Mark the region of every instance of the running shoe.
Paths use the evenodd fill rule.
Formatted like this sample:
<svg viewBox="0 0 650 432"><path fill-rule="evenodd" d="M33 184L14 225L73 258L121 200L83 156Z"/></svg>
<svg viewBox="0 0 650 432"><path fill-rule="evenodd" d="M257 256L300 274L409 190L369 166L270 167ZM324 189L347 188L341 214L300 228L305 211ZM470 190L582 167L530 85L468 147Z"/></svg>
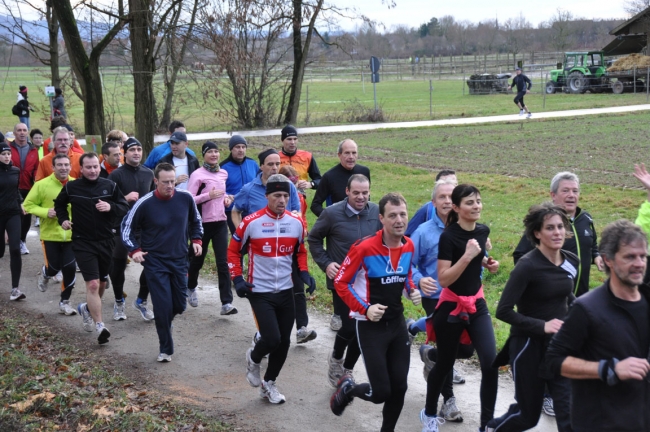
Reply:
<svg viewBox="0 0 650 432"><path fill-rule="evenodd" d="M343 375L341 376L345 376L347 377L353 381L353 383L357 383L356 382L353 375L353 370L344 368L343 371Z"/></svg>
<svg viewBox="0 0 650 432"><path fill-rule="evenodd" d="M446 423L443 418L435 416L430 417L425 414L425 409L422 409L420 413L420 420L423 427L422 432L439 432L439 425Z"/></svg>
<svg viewBox="0 0 650 432"><path fill-rule="evenodd" d="M259 387L262 382L260 375L260 363L255 363L251 358L251 354L254 348L249 348L246 353L247 367L246 379L252 387Z"/></svg>
<svg viewBox="0 0 650 432"><path fill-rule="evenodd" d="M25 294L22 293L19 289L20 288L13 288L10 295L10 301L14 301L21 300L26 298Z"/></svg>
<svg viewBox="0 0 650 432"><path fill-rule="evenodd" d="M36 217L35 220L34 227L40 227L40 217Z"/></svg>
<svg viewBox="0 0 650 432"><path fill-rule="evenodd" d="M438 415L440 417L447 421L454 422L462 422L463 420L462 414L456 405L456 397L452 397L445 402L442 406Z"/></svg>
<svg viewBox="0 0 650 432"><path fill-rule="evenodd" d="M87 303L78 303L77 310L78 314L82 317L83 323L83 329L88 332L92 332L95 323L87 307Z"/></svg>
<svg viewBox="0 0 650 432"><path fill-rule="evenodd" d="M341 377L343 376L344 372L343 364L344 358L338 359L333 358L333 353L328 356L328 379L331 386L335 388L337 387L337 384Z"/></svg>
<svg viewBox="0 0 650 432"><path fill-rule="evenodd" d="M406 322L406 326L409 339L409 343L411 347L415 338L415 335L412 334L410 330L412 325L416 324L415 323L415 320L411 318L409 318Z"/></svg>
<svg viewBox="0 0 650 432"><path fill-rule="evenodd" d="M77 312L74 308L70 306L69 300L64 300L59 303L59 313L62 314L69 316L78 314L77 313Z"/></svg>
<svg viewBox="0 0 650 432"><path fill-rule="evenodd" d="M198 307L198 297L195 288L194 290L188 289L188 296L187 300L192 307Z"/></svg>
<svg viewBox="0 0 650 432"><path fill-rule="evenodd" d="M454 368L453 369L453 376L452 380L453 384L464 384L466 381L462 375Z"/></svg>
<svg viewBox="0 0 650 432"><path fill-rule="evenodd" d="M220 315L233 315L238 313L238 311L236 307L229 303L225 304L223 304L221 308Z"/></svg>
<svg viewBox="0 0 650 432"><path fill-rule="evenodd" d="M261 381L260 396L267 399L274 404L281 404L286 401L285 396L281 394L277 388L275 381L270 380L268 381Z"/></svg>
<svg viewBox="0 0 650 432"><path fill-rule="evenodd" d="M337 385L337 389L330 398L330 408L333 413L338 416L342 415L346 407L352 403L354 397L351 393L354 388L354 381L346 376L342 376Z"/></svg>
<svg viewBox="0 0 650 432"><path fill-rule="evenodd" d="M497 425L496 421L497 420L493 419L489 421L488 422L486 426L485 431L486 432L495 432Z"/></svg>
<svg viewBox="0 0 650 432"><path fill-rule="evenodd" d="M435 362L429 359L428 353L433 347L429 345L421 345L419 349L420 358L424 364L423 367L423 374L425 381L428 381L428 377L430 372L434 366Z"/></svg>
<svg viewBox="0 0 650 432"><path fill-rule="evenodd" d="M44 292L46 292L48 288L48 283L50 278L46 276L46 269L44 265L43 265L40 272L39 271L38 280L38 287L39 291Z"/></svg>
<svg viewBox="0 0 650 432"><path fill-rule="evenodd" d="M532 117L532 113L530 111L526 116L526 118L530 119Z"/></svg>
<svg viewBox="0 0 650 432"><path fill-rule="evenodd" d="M126 320L127 318L126 314L125 313L125 302L123 301L121 302L115 301L114 306L113 319L116 321Z"/></svg>
<svg viewBox="0 0 650 432"><path fill-rule="evenodd" d="M52 277L53 281L57 283L61 283L63 280L63 276L61 271L59 271L56 275Z"/></svg>
<svg viewBox="0 0 650 432"><path fill-rule="evenodd" d="M554 407L553 400L550 396L545 396L543 401L543 405L542 409L543 413L549 416L554 417L555 417Z"/></svg>
<svg viewBox="0 0 650 432"><path fill-rule="evenodd" d="M144 321L150 321L154 320L154 313L150 310L147 307L147 301L145 300L143 301L138 298L136 298L133 302L132 304L133 308L140 312L141 315Z"/></svg>
<svg viewBox="0 0 650 432"><path fill-rule="evenodd" d="M525 112L522 108L519 113L519 116L523 116Z"/></svg>
<svg viewBox="0 0 650 432"><path fill-rule="evenodd" d="M309 330L304 326L299 329L298 330L296 334L296 340L298 344L306 343L307 342L313 340L317 337L317 334L315 330Z"/></svg>
<svg viewBox="0 0 650 432"><path fill-rule="evenodd" d="M20 244L20 251L21 255L25 255L30 253L26 245L26 243L21 241Z"/></svg>
<svg viewBox="0 0 650 432"><path fill-rule="evenodd" d="M164 353L160 353L157 358L157 362L171 362L172 358L172 356Z"/></svg>
<svg viewBox="0 0 650 432"><path fill-rule="evenodd" d="M331 317L330 324L330 329L336 332L337 332L341 329L342 325L342 321L340 316L335 314L334 313Z"/></svg>
<svg viewBox="0 0 650 432"><path fill-rule="evenodd" d="M108 343L111 335L109 331L102 322L96 324L96 330L98 334L98 343L101 345Z"/></svg>

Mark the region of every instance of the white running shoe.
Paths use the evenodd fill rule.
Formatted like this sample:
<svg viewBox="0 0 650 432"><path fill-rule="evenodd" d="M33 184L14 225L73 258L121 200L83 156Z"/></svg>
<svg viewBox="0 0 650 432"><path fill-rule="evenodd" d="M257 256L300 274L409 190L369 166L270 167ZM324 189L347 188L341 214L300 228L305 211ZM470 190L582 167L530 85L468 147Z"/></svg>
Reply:
<svg viewBox="0 0 650 432"><path fill-rule="evenodd" d="M164 353L160 353L157 358L157 362L171 362L172 358L172 356Z"/></svg>
<svg viewBox="0 0 650 432"><path fill-rule="evenodd" d="M330 384L333 388L337 388L339 380L344 374L344 366L343 368L344 359L335 359L332 352L328 357L328 380Z"/></svg>
<svg viewBox="0 0 650 432"><path fill-rule="evenodd" d="M26 245L26 243L21 241L20 244L20 251L21 255L25 255L30 253Z"/></svg>
<svg viewBox="0 0 650 432"><path fill-rule="evenodd" d="M281 404L286 401L285 396L281 394L277 388L275 381L270 380L268 381L262 381L260 389L260 396L263 398L267 398L271 403L276 404Z"/></svg>
<svg viewBox="0 0 650 432"><path fill-rule="evenodd" d="M22 293L19 289L20 288L13 288L10 295L10 301L14 301L21 300L26 298L25 294Z"/></svg>
<svg viewBox="0 0 650 432"><path fill-rule="evenodd" d="M317 334L315 330L312 330L308 329L304 326L297 330L296 336L296 340L298 344L306 343L307 342L313 340L317 337Z"/></svg>
<svg viewBox="0 0 650 432"><path fill-rule="evenodd" d="M92 332L95 323L87 307L87 303L79 303L77 307L77 311L82 318L83 324L83 329L88 332Z"/></svg>
<svg viewBox="0 0 650 432"><path fill-rule="evenodd" d="M464 384L466 381L462 375L454 368L453 369L453 375L452 380L453 384Z"/></svg>
<svg viewBox="0 0 650 432"><path fill-rule="evenodd" d="M35 220L34 227L40 227L40 217L36 217Z"/></svg>
<svg viewBox="0 0 650 432"><path fill-rule="evenodd" d="M447 421L454 422L462 422L463 420L462 414L456 405L456 397L451 397L448 401L443 404L438 415L438 416L443 418Z"/></svg>
<svg viewBox="0 0 650 432"><path fill-rule="evenodd" d="M196 289L192 290L188 289L188 300L189 304L193 307L198 307L198 297L196 291Z"/></svg>
<svg viewBox="0 0 650 432"><path fill-rule="evenodd" d="M446 423L443 418L434 416L435 417L430 417L425 414L425 409L422 409L420 413L420 420L423 427L422 432L439 432L439 425Z"/></svg>
<svg viewBox="0 0 650 432"><path fill-rule="evenodd" d="M220 315L230 315L237 314L238 310L232 304L228 303L223 305L222 305L220 313Z"/></svg>
<svg viewBox="0 0 650 432"><path fill-rule="evenodd" d="M141 315L144 321L150 321L154 320L155 317L153 311L149 310L147 307L147 301L142 301L138 304L137 300L139 298L135 298L132 304L133 308L140 312Z"/></svg>
<svg viewBox="0 0 650 432"><path fill-rule="evenodd" d="M56 275L51 278L57 283L61 283L63 280L63 276L61 271L59 271Z"/></svg>
<svg viewBox="0 0 650 432"><path fill-rule="evenodd" d="M246 379L252 387L259 387L262 382L260 374L260 363L256 363L252 360L251 355L253 348L249 348L246 353L247 367Z"/></svg>
<svg viewBox="0 0 650 432"><path fill-rule="evenodd" d="M526 118L530 119L532 117L532 113L530 111L526 116Z"/></svg>
<svg viewBox="0 0 650 432"><path fill-rule="evenodd" d="M334 313L331 317L330 324L330 329L336 332L340 330L342 326L342 321L340 316L335 314Z"/></svg>
<svg viewBox="0 0 650 432"><path fill-rule="evenodd" d="M120 302L115 301L114 305L114 309L113 318L116 321L126 320L127 318L126 314L125 313L125 303L124 301Z"/></svg>
<svg viewBox="0 0 650 432"><path fill-rule="evenodd" d="M69 301L70 300L64 300L59 303L59 313L68 316L75 315L78 313L77 312L74 308L70 306Z"/></svg>
<svg viewBox="0 0 650 432"><path fill-rule="evenodd" d="M522 108L519 113L519 116L523 116L525 112Z"/></svg>
<svg viewBox="0 0 650 432"><path fill-rule="evenodd" d="M98 334L98 343L101 345L108 343L111 335L109 331L102 322L98 322L100 323L96 323L96 330Z"/></svg>
<svg viewBox="0 0 650 432"><path fill-rule="evenodd" d="M46 292L48 288L48 283L50 279L51 278L46 276L46 269L44 265L43 265L40 272L39 271L38 280L38 287L39 291L44 292Z"/></svg>

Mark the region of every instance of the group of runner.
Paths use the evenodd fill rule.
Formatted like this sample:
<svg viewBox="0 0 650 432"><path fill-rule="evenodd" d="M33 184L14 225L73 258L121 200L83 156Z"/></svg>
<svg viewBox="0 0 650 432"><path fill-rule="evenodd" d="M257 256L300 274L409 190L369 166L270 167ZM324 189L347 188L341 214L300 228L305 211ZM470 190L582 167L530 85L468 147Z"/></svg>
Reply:
<svg viewBox="0 0 650 432"><path fill-rule="evenodd" d="M551 180L551 203L532 206L524 220L525 234L513 255L516 265L498 303L497 318L511 324L511 335L499 354L483 289L483 271L498 273L500 263L490 256L489 228L479 222L483 205L478 188L457 182L456 173L448 169L438 174L430 200L409 221L406 200L398 193L388 193L375 204L370 201L370 169L357 163L358 145L347 138L336 149L340 162L322 176L313 154L297 148L298 130L289 124L281 130L282 149L264 149L255 160L247 156L248 142L238 134L229 140L230 155L222 162L219 145L207 140L198 157L190 150L184 125L177 121L170 124L170 140L153 150L144 163L141 143L120 131L111 131L99 154L77 152L67 126L52 127L52 151L38 162L37 149L27 138L27 126L17 124L13 142L0 141L0 230L7 232L12 280L11 300L26 299L19 287L23 233L32 225L26 214L39 216L44 262L36 285L41 292L61 272L60 314L81 316L84 330L96 331L99 344L106 344L112 336L102 317L101 298L111 282L115 298L113 320L125 320L124 274L128 259L143 266L138 295L132 304L145 321L155 321L160 346L157 362L170 362L174 353L173 319L189 306L198 307L198 275L212 241L218 274L222 316L236 314L231 289L251 303L257 331L246 354L246 380L273 404L287 400L276 384L288 353L292 328L296 325L296 343L305 343L318 337L309 327L305 293L312 294L317 285L308 268L305 241L316 264L325 274L335 309L329 324L337 333L328 362L328 380L335 389L329 406L337 416L357 397L383 406L382 431L394 431L405 401L412 339L418 331L427 331L427 340L437 342L420 348L427 388L426 404L420 415L424 432L437 431L440 423L464 420L453 393L453 384L465 382L453 368L456 359L478 354L482 377L480 431L526 430L537 424L542 408L556 416L559 431L595 430L575 414L586 412L585 404L595 403L589 392L608 398L608 387L620 385L647 404L650 338L647 294L643 286L647 240L640 228L622 223L603 232L608 247L601 257L591 216L578 207L580 188L576 174L560 172ZM612 344L620 351L606 351L587 329L599 323L591 307L613 301L619 324L636 329L629 343ZM499 365L511 364L518 401L502 416L494 419ZM587 290L591 263L611 274L605 286L577 300ZM74 307L69 302L76 280L77 265L86 285L86 301ZM638 413L634 429L621 428L616 419L603 419L609 430L649 430L647 414ZM405 321L402 295L427 312L421 319ZM319 217L308 231L305 189L317 189L310 209ZM369 383L356 383L352 372L362 355ZM641 164L634 174L650 192L650 175ZM636 223L647 228L650 214L645 202ZM579 304L580 316L574 307L566 318L569 304ZM579 380L599 381L582 387ZM262 376L262 360L269 359ZM553 353L552 361L545 360L548 351ZM154 311L147 307L150 294ZM565 320L583 327L567 326ZM438 411L439 394L444 402Z"/></svg>

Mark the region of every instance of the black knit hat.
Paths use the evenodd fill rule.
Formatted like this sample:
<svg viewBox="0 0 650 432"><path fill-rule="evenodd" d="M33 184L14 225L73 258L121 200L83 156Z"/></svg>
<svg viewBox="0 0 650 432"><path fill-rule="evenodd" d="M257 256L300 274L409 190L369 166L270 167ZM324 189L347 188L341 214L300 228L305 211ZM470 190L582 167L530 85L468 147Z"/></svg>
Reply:
<svg viewBox="0 0 650 432"><path fill-rule="evenodd" d="M283 142L286 138L294 136L298 137L298 133L297 130L294 126L290 125L286 125L281 131L281 139Z"/></svg>
<svg viewBox="0 0 650 432"><path fill-rule="evenodd" d="M212 149L217 149L215 150L219 151L217 144L211 141L206 141L202 146L202 155L205 156L206 152Z"/></svg>
<svg viewBox="0 0 650 432"><path fill-rule="evenodd" d="M274 181L276 182L267 181L265 194L268 195L275 192L285 192L289 194L291 193L291 184L289 180L285 176L285 181Z"/></svg>
<svg viewBox="0 0 650 432"><path fill-rule="evenodd" d="M245 138L243 136L239 135L234 135L230 138L229 143L229 148L232 152L232 150L235 146L239 144L244 144L247 148L247 142Z"/></svg>
<svg viewBox="0 0 650 432"><path fill-rule="evenodd" d="M125 153L132 147L138 146L142 147L141 143L135 138L134 137L129 137L124 143L123 145L123 149Z"/></svg>
<svg viewBox="0 0 650 432"><path fill-rule="evenodd" d="M26 86L22 85L20 86L19 87L19 92L21 93L25 93L29 90L28 89Z"/></svg>
<svg viewBox="0 0 650 432"><path fill-rule="evenodd" d="M9 144L3 140L4 141L0 142L0 153L4 152L5 151L11 151L11 148Z"/></svg>
<svg viewBox="0 0 650 432"><path fill-rule="evenodd" d="M267 149L260 153L258 156L260 164L261 165L263 165L265 160L269 155L274 154L278 154L278 152L274 149Z"/></svg>

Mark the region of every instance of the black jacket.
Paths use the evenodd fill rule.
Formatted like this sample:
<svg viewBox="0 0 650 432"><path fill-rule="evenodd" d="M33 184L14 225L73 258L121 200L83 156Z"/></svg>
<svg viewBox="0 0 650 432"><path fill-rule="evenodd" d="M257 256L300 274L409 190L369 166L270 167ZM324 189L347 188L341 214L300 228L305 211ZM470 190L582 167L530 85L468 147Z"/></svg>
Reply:
<svg viewBox="0 0 650 432"><path fill-rule="evenodd" d="M112 239L115 235L114 228L130 208L118 186L111 180L99 178L94 182L82 177L79 179L67 182L54 202L54 206L59 224L69 219L67 205L71 203L72 235L72 240L78 239L89 241ZM99 212L95 206L99 200L107 202L112 206L109 212Z"/></svg>
<svg viewBox="0 0 650 432"><path fill-rule="evenodd" d="M515 76L512 81L511 87L515 87L517 88L517 92L521 92L532 89L532 83L530 79L525 75L523 73Z"/></svg>
<svg viewBox="0 0 650 432"><path fill-rule="evenodd" d="M197 169L201 166L201 165L197 158L186 151L186 156L188 160L188 177ZM169 153L160 159L158 163L169 163L173 165L173 154Z"/></svg>
<svg viewBox="0 0 650 432"><path fill-rule="evenodd" d="M346 199L346 190L348 181L351 176L355 174L362 174L370 180L370 172L369 168L362 165L356 164L352 170L348 170L339 163L324 174L319 183L310 208L316 216L320 216L323 210L323 203L326 202L328 206Z"/></svg>
<svg viewBox="0 0 650 432"><path fill-rule="evenodd" d="M11 163L5 164L0 162L0 216L5 217L17 215L21 215L22 211L20 205L23 200L19 190L20 168L14 167ZM0 235L4 235L4 233L0 233Z"/></svg>
<svg viewBox="0 0 650 432"><path fill-rule="evenodd" d="M588 212L583 211L578 207L574 219L570 220L573 236L566 239L564 244L563 249L573 253L579 257L581 262L579 274L578 283L574 292L577 297L589 291L589 278L591 266L594 259L600 255L598 251L597 236L592 217ZM523 235L513 254L514 262L517 265L518 260L527 253L536 247ZM576 237L580 240L576 243Z"/></svg>
<svg viewBox="0 0 650 432"><path fill-rule="evenodd" d="M154 185L153 181L154 175L153 171L143 165L139 165L136 167L126 164L125 164L110 173L107 179L114 181L125 196L133 192L138 192L140 198L144 197L146 194L154 189ZM128 205L132 208L135 202Z"/></svg>
<svg viewBox="0 0 650 432"><path fill-rule="evenodd" d="M347 255L352 244L361 239L377 232L382 226L379 220L379 210L377 204L370 203L357 215L348 208L346 199L324 209L309 233L308 240L310 253L318 266L325 272L328 265L333 262L341 264ZM333 291L334 287L332 280L326 277L327 288ZM323 247L326 240L327 248Z"/></svg>
<svg viewBox="0 0 650 432"><path fill-rule="evenodd" d="M626 309L618 305L607 280L603 285L576 300L559 332L554 336L547 351L546 360L551 371L559 376L563 362L568 355L590 361L597 361L615 358L622 360L629 357L649 358L649 346L641 346L639 335L635 321ZM571 409L572 426L575 432L597 431L602 432L650 432L650 381L647 376L644 381L632 380L622 381L612 387L597 379L572 380ZM650 288L644 285L639 287L641 293L650 303Z"/></svg>

